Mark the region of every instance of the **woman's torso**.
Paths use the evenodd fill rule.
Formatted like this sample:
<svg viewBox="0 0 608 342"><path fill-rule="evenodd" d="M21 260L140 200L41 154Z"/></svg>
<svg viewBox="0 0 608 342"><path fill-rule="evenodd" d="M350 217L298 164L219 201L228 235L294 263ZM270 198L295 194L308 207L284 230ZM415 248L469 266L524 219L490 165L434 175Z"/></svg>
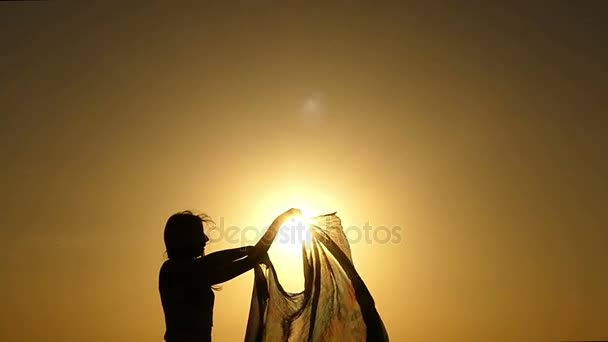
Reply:
<svg viewBox="0 0 608 342"><path fill-rule="evenodd" d="M176 341L211 341L211 334L214 300L214 294L208 281L203 258L189 260L167 260L161 268L159 278L159 287L166 325L165 340L169 342Z"/></svg>

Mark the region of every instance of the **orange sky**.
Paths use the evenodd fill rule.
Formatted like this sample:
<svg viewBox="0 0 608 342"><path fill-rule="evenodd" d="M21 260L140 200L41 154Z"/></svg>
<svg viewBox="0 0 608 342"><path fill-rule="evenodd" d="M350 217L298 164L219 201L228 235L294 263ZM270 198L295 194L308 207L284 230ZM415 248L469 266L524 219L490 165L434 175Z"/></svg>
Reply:
<svg viewBox="0 0 608 342"><path fill-rule="evenodd" d="M134 6L72 6L50 3L0 4L0 155L1 159L0 236L2 240L0 341L160 341L165 327L157 289L158 270L163 261L162 229L169 214L184 209L203 211L227 225L262 227L291 206L305 206L320 213L338 211L345 225L403 227L400 243L357 243L352 246L355 265L371 291L393 341L547 341L581 339L608 339L607 217L606 84L605 22L597 9L583 4L519 7L513 5L477 7L370 6L320 7L256 5L249 8ZM214 333L216 340L239 340L244 335L253 277L248 273L227 284L217 293ZM225 241L209 245L209 251L232 246Z"/></svg>

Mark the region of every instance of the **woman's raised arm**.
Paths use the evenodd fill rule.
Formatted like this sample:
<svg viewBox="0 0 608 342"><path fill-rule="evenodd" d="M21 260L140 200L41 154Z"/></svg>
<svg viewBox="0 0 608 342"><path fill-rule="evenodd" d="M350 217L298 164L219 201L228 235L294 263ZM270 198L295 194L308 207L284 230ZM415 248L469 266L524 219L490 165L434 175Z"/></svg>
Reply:
<svg viewBox="0 0 608 342"><path fill-rule="evenodd" d="M253 246L248 246L220 251L210 254L204 257L204 261L206 270L205 274L207 279L211 285L219 284L232 279L251 269L257 264L257 260L252 259L248 254L253 250Z"/></svg>
<svg viewBox="0 0 608 342"><path fill-rule="evenodd" d="M212 253L204 257L204 261L207 269L207 275L208 279L212 285L227 281L251 269L257 264L262 262L282 225L291 218L302 214L300 210L292 208L275 219L267 231L258 242L255 246L248 246L225 250Z"/></svg>
<svg viewBox="0 0 608 342"><path fill-rule="evenodd" d="M262 237L256 244L253 249L252 253L249 254L250 257L257 260L263 257L267 252L279 231L286 221L293 217L300 216L302 215L299 209L292 208L288 210L276 218L272 223L265 234Z"/></svg>

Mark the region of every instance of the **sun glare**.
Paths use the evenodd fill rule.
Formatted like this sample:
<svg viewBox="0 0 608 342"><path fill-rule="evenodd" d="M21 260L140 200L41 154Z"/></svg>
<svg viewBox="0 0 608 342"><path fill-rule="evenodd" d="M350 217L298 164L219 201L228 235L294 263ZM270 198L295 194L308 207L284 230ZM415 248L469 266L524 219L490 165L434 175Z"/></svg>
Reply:
<svg viewBox="0 0 608 342"><path fill-rule="evenodd" d="M303 290L304 283L302 262L303 264L302 251L304 246L311 241L310 219L316 215L311 211L301 207L302 216L293 217L282 226L278 236L273 244L269 253L274 266L280 275L280 281L286 290L292 292L298 292Z"/></svg>
<svg viewBox="0 0 608 342"><path fill-rule="evenodd" d="M300 208L302 215L293 217L282 226L279 233L278 242L281 252L287 256L292 256L301 255L303 246L311 242L310 219L316 215L311 211L304 208Z"/></svg>
<svg viewBox="0 0 608 342"><path fill-rule="evenodd" d="M303 246L311 241L310 219L322 214L335 211L335 203L339 201L320 188L315 188L294 182L281 188L281 192L273 192L257 201L253 211L257 216L262 225L268 223L282 212L291 207L301 209L302 217L293 217L284 224L271 246L268 253L282 285L287 292L299 292L304 289L303 260L302 254Z"/></svg>

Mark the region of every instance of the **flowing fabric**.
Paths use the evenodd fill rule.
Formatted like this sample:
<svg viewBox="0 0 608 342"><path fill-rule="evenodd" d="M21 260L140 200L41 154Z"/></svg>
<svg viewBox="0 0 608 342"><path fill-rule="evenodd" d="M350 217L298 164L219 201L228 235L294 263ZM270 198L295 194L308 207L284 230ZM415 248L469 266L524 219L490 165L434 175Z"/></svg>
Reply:
<svg viewBox="0 0 608 342"><path fill-rule="evenodd" d="M304 279L304 290L299 293L289 293L284 290L271 263L267 266L261 265L255 267L254 285L245 340L253 342L270 341L388 341L388 336L382 321L376 309L372 296L356 271L352 261L350 247L342 228L340 218L334 213L313 218L310 225L311 242L303 245Z"/></svg>

